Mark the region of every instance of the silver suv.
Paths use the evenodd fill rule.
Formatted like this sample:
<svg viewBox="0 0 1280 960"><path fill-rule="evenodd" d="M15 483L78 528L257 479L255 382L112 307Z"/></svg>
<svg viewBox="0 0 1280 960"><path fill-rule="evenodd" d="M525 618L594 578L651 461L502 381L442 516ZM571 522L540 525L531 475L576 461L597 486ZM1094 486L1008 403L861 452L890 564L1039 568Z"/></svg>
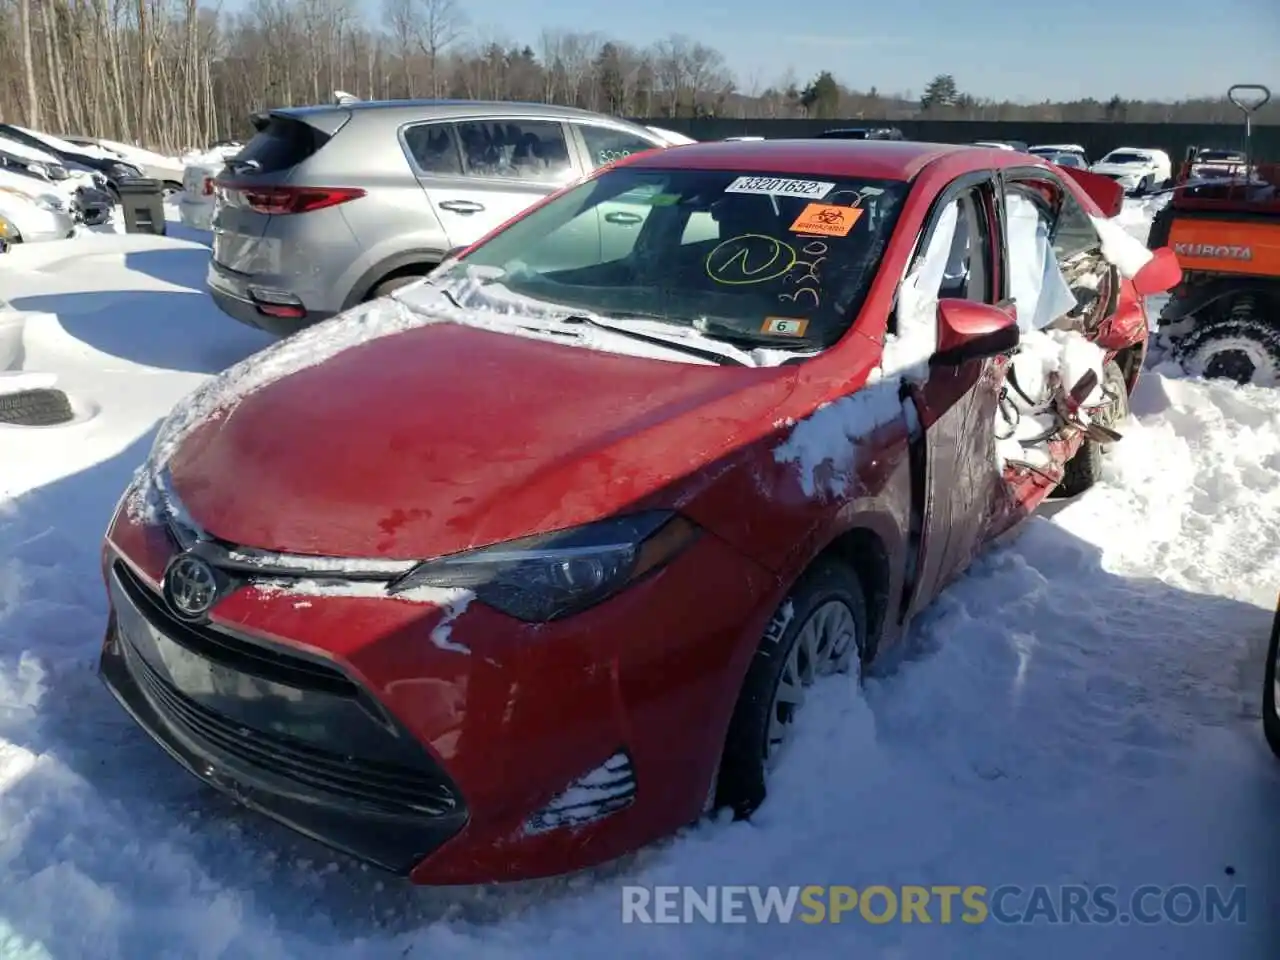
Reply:
<svg viewBox="0 0 1280 960"><path fill-rule="evenodd" d="M258 133L223 170L214 184L213 251L206 282L216 303L227 315L281 337L419 279L457 247L469 245L555 190L622 156L668 145L661 134L624 121L589 112L550 105L459 101L392 101L282 109L254 118Z"/></svg>

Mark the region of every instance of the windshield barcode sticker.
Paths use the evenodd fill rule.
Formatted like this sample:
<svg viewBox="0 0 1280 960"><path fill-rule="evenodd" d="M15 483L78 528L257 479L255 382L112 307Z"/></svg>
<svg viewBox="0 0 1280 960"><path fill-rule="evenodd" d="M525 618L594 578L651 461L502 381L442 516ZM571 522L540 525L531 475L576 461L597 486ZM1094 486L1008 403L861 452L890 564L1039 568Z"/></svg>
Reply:
<svg viewBox="0 0 1280 960"><path fill-rule="evenodd" d="M822 199L835 187L836 183L784 178L753 176L743 176L736 179L725 189L725 193L754 194L797 197L814 200Z"/></svg>

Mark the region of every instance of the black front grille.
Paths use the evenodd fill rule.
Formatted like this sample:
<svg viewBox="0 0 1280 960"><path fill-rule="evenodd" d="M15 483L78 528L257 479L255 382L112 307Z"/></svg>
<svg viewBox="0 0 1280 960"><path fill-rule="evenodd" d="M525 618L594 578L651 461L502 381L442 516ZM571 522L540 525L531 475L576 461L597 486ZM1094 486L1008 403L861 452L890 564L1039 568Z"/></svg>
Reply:
<svg viewBox="0 0 1280 960"><path fill-rule="evenodd" d="M441 777L400 765L348 757L311 746L295 738L245 727L194 702L168 683L134 650L127 652L132 673L165 718L187 736L239 762L372 811L399 816L443 816L456 812L460 806L459 797Z"/></svg>
<svg viewBox="0 0 1280 960"><path fill-rule="evenodd" d="M127 564L117 560L112 566L121 584L144 617L176 643L203 658L236 671L303 690L322 692L343 697L358 698L361 692L357 685L336 668L321 661L243 641L227 633L202 625L186 623L173 616L159 597L142 582Z"/></svg>

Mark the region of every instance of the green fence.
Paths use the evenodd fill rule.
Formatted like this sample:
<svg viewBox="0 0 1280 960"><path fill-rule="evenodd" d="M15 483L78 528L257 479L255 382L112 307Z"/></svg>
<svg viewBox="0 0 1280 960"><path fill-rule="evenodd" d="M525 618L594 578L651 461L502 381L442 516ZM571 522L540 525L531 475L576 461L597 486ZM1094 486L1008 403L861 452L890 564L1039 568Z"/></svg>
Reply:
<svg viewBox="0 0 1280 960"><path fill-rule="evenodd" d="M734 136L762 136L770 139L808 137L834 127L897 126L908 139L947 143L968 143L977 140L1019 140L1030 144L1077 144L1084 147L1090 159L1096 160L1109 151L1122 146L1165 149L1177 165L1189 146L1242 149L1244 138L1244 124L1130 123L1075 123L912 120L890 121L868 120L737 119L722 118L698 119L659 118L639 121L686 134L698 140L714 140ZM1255 126L1253 133L1253 154L1258 159L1280 161L1280 126Z"/></svg>

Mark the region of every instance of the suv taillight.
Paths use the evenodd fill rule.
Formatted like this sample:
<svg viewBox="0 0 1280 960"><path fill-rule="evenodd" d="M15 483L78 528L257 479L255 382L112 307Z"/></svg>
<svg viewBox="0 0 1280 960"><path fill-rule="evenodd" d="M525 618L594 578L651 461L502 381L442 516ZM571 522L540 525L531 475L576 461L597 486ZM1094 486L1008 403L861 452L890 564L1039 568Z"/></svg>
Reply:
<svg viewBox="0 0 1280 960"><path fill-rule="evenodd" d="M299 214L327 208L366 196L366 191L360 188L292 186L255 186L247 184L218 184L223 191L238 193L243 203L255 212L271 215Z"/></svg>

